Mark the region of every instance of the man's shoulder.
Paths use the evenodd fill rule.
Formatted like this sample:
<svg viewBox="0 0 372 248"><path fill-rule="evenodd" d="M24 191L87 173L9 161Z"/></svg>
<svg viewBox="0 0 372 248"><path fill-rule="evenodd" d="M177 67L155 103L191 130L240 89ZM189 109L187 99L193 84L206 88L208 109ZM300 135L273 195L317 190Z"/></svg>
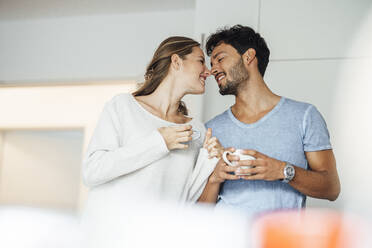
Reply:
<svg viewBox="0 0 372 248"><path fill-rule="evenodd" d="M213 128L215 126L220 124L221 123L226 121L228 117L228 111L230 110L227 110L222 113L216 116L210 120L205 123L205 126L208 128Z"/></svg>
<svg viewBox="0 0 372 248"><path fill-rule="evenodd" d="M300 101L288 98L285 98L285 108L287 108L290 112L295 113L304 113L309 109L313 107L315 107L311 104L303 101Z"/></svg>

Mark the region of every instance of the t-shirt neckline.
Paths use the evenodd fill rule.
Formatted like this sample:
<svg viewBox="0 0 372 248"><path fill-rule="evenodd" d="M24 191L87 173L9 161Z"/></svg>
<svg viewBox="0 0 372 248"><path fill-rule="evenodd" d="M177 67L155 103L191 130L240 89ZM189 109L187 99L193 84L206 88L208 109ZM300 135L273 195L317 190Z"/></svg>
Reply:
<svg viewBox="0 0 372 248"><path fill-rule="evenodd" d="M268 119L274 114L278 111L285 101L285 97L281 97L280 101L276 104L274 108L257 121L253 123L250 124L242 122L236 118L232 112L231 107L229 108L227 112L230 119L237 125L243 128L252 128L256 127L260 125Z"/></svg>

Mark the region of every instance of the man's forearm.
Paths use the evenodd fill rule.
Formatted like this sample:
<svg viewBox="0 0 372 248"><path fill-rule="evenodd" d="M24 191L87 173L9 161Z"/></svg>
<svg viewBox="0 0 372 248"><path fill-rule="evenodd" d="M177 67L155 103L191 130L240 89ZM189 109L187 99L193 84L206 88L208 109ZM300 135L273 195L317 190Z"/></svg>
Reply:
<svg viewBox="0 0 372 248"><path fill-rule="evenodd" d="M295 167L296 172L294 177L289 183L292 187L304 194L316 198L327 199L332 201L336 200L340 192L340 185L339 180L337 174L331 173L327 171L316 171L306 170L299 167Z"/></svg>
<svg viewBox="0 0 372 248"><path fill-rule="evenodd" d="M294 188L304 194L311 197L332 200L330 201L336 200L340 192L340 183L337 172L335 159L332 149L318 151L306 152L306 158L308 162L308 170L295 166L295 174L293 179L288 182ZM238 166L250 166L253 168L241 169L242 174L251 174L247 176L242 176L243 179L250 180L268 180L266 181L280 180L285 178L285 172L286 162L275 159L254 150L245 150L245 154L253 156L257 158L256 160L243 160L238 162Z"/></svg>

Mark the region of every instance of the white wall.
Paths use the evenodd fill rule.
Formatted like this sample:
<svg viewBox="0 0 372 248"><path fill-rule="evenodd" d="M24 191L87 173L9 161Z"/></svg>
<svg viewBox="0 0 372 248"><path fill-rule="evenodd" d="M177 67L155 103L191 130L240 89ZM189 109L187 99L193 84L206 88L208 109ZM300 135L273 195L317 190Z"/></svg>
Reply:
<svg viewBox="0 0 372 248"><path fill-rule="evenodd" d="M57 18L7 21L0 21L0 81L31 81L35 82L46 81L63 81L63 82L80 80L123 79L137 77L142 80L146 65L151 59L154 51L161 41L171 35L193 36L194 20L194 10L181 10L179 11L136 13L132 14L114 15L81 16Z"/></svg>
<svg viewBox="0 0 372 248"><path fill-rule="evenodd" d="M26 205L36 207L43 207L73 210L77 210L79 202L81 161L83 142L83 130L56 131L52 130L14 130L3 132L3 141L1 161L0 188L0 204L9 204Z"/></svg>
<svg viewBox="0 0 372 248"><path fill-rule="evenodd" d="M335 135L339 135L337 129L343 112L338 107L343 100L335 95L347 95L349 91L336 92L339 84L355 83L357 82L345 82L340 75L345 64L351 65L363 60L372 54L370 50L364 49L372 41L368 39L359 39L355 42L355 36L366 18L372 3L368 0L315 0L311 1L301 0L251 0L247 1L239 0L230 1L219 0L212 4L206 0L199 0L196 6L196 27L200 27L199 32L208 34L225 25L241 24L250 26L257 30L266 40L271 51L271 59L264 78L269 87L277 94L316 105L325 118L328 124L341 178L342 191L339 199L335 203L310 198L307 206L323 206L337 208L343 208L348 200L347 195L351 195L354 189L352 182L356 180L344 172L349 165L344 162L345 157L338 150L348 140L342 139L336 139ZM233 97L224 97L220 96L214 79L210 79L204 101L204 116L205 121L224 111L234 102ZM371 24L365 30L372 30Z"/></svg>
<svg viewBox="0 0 372 248"><path fill-rule="evenodd" d="M22 198L24 198L23 204L32 205L33 194L28 194L27 187L36 192L39 188L41 192L35 194L35 201L37 206L56 206L59 201L61 207L73 207L74 203L78 209L82 207L86 198L87 189L82 183L80 176L76 177L80 173L81 165L81 157L86 149L100 114L106 102L119 93L132 92L135 88L135 82L103 82L94 84L49 86L0 87L0 202L11 203L22 203ZM67 170L71 173L71 178L74 182L68 187L59 191L59 195L70 194L59 200L52 196L49 200L45 197L53 188L53 182L48 190L41 188L53 178L60 186ZM71 130L82 130L84 134L77 138L78 134L71 136L69 132L64 132L62 136L60 132L47 132L47 131L58 130L62 131ZM37 173L45 173L42 178L38 178L39 182L33 186L32 182ZM52 170L50 166L56 158L57 161ZM64 172L58 176L53 169ZM35 130L35 132L24 132L20 130ZM63 144L68 147L63 148Z"/></svg>
<svg viewBox="0 0 372 248"><path fill-rule="evenodd" d="M337 145L338 156L338 160L342 170L340 173L344 182L343 187L343 197L346 209L367 217L372 222L372 182L371 178L372 172L372 146L371 142L372 138L372 100L371 96L372 90L372 73L371 69L372 61L372 55L367 58L343 61L339 78L339 84L334 88L335 97L334 97L332 117L335 136L334 140ZM368 16L358 28L354 38L353 45L349 50L350 54L357 49L363 49L367 55L372 53L372 8L370 8Z"/></svg>
<svg viewBox="0 0 372 248"><path fill-rule="evenodd" d="M150 61L155 50L162 40L170 36L179 35L194 38L194 10L185 10L108 15L80 16L58 18L0 21L0 82L20 82L24 83L33 82L62 82L134 79L141 83L147 65ZM201 96L187 96L185 100L190 113L194 117L200 119L202 110Z"/></svg>

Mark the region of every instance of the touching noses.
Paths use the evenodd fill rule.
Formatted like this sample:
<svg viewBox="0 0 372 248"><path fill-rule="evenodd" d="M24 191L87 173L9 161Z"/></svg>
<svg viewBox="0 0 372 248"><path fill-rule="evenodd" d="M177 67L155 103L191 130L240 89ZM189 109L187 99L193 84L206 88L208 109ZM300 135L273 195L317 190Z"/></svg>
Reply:
<svg viewBox="0 0 372 248"><path fill-rule="evenodd" d="M211 71L206 67L208 66L204 66L204 68L203 75L207 77L211 75Z"/></svg>

